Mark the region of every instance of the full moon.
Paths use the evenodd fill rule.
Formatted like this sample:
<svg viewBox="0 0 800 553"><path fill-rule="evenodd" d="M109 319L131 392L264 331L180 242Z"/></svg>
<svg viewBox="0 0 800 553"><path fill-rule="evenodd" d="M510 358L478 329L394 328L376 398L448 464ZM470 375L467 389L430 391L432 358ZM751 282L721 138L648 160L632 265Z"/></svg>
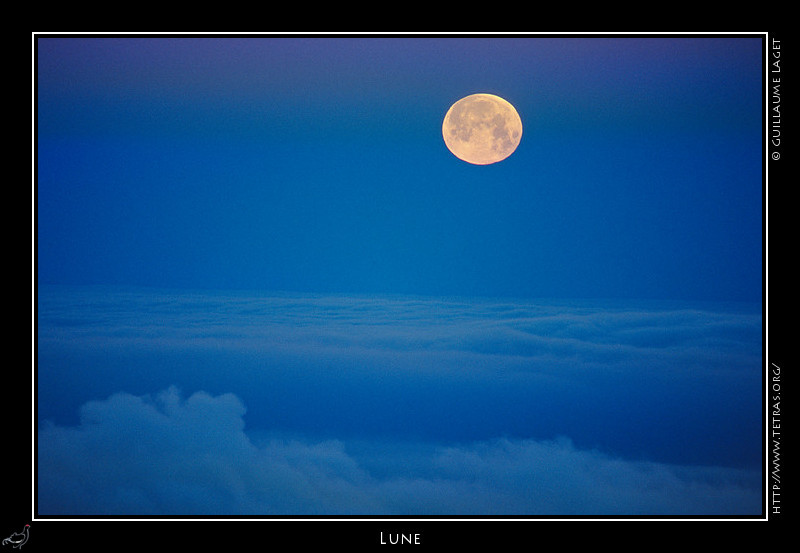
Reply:
<svg viewBox="0 0 800 553"><path fill-rule="evenodd" d="M461 160L478 165L486 165L502 161L515 151L520 142L522 134L522 122L515 108L506 100L496 95L480 93L467 96L454 103L446 113L442 127L443 138L448 149Z"/></svg>

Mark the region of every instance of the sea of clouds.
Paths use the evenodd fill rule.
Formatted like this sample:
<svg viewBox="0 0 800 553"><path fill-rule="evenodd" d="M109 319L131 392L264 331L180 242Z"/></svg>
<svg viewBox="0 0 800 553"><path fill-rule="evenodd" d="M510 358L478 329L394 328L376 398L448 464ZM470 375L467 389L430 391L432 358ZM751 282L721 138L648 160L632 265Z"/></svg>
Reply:
<svg viewBox="0 0 800 553"><path fill-rule="evenodd" d="M567 437L549 441L499 439L452 447L397 443L366 446L355 443L352 453L345 442L334 440L311 442L286 438L255 441L245 432L243 403L232 393L215 397L200 391L185 399L173 387L149 398L118 393L108 399L84 404L79 427L41 426L39 431L38 506L43 514L82 515L402 515L548 515L753 514L760 501L760 476L758 472L710 467L685 467L615 458L598 451L577 449ZM380 451L391 453L391 458L381 458Z"/></svg>
<svg viewBox="0 0 800 553"><path fill-rule="evenodd" d="M546 301L281 294L222 294L137 290L42 288L37 298L37 512L58 515L439 515L757 515L761 509L761 306Z"/></svg>

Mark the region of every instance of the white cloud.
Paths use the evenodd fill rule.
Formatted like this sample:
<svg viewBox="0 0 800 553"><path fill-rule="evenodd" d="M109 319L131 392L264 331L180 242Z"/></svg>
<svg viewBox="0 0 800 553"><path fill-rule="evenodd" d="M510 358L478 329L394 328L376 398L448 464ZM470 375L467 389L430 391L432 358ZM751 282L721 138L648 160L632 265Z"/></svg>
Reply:
<svg viewBox="0 0 800 553"><path fill-rule="evenodd" d="M595 451L577 449L568 439L545 441L503 439L455 445L371 444L366 448L337 441L310 441L282 438L255 440L245 431L243 403L231 393L214 397L201 391L184 399L174 387L150 397L121 394L83 405L80 424L71 428L44 423L38 432L38 513L62 515L310 515L373 514L411 516L415 515L656 514L758 514L760 499L759 474L722 468L682 467L620 459Z"/></svg>
<svg viewBox="0 0 800 553"><path fill-rule="evenodd" d="M261 459L263 446L246 442L255 430L347 440L347 454L373 485L408 478L423 488L441 476L431 466L432 451L412 458L399 449L392 458L405 457L405 467L391 465L386 454L376 463L353 453L353 440L426 441L442 444L482 442L501 436L542 440L569 435L578 453L593 447L617 456L676 464L695 464L758 468L761 463L761 315L756 307L627 303L548 303L531 301L293 295L200 294L83 289L67 293L46 289L40 297L37 369L39 417L73 425L78 407L91 398L104 398L121 389L140 394L177 384L186 390L232 392L249 406L245 417L232 407L212 420L228 420L227 436L246 420L250 431L237 435L243 458ZM359 502L310 502L281 502L275 493L267 505L260 494L231 499L227 505L257 505L262 512L317 509L336 512ZM164 436L201 425L187 417L184 428L152 416L152 435ZM402 510L358 485L367 510ZM521 510L568 508L563 504L516 503ZM178 499L157 500L148 494L156 509L179 509ZM167 399L151 398L148 409L167 413ZM111 413L90 405L109 426ZM474 494L486 486L472 483ZM439 482L440 491L455 483ZM268 449L284 447L276 440ZM283 465L300 470L287 459Z"/></svg>

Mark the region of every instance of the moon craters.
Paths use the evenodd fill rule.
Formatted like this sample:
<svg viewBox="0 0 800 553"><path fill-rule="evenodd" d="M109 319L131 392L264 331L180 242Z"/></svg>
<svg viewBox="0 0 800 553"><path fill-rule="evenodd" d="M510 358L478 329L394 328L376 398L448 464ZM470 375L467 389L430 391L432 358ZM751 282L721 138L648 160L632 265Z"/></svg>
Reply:
<svg viewBox="0 0 800 553"><path fill-rule="evenodd" d="M473 94L454 103L448 111L443 122L443 136L448 149L457 157L472 164L485 165L498 162L508 157L518 147L522 133L522 125L520 117L514 107L504 99L490 94Z"/></svg>

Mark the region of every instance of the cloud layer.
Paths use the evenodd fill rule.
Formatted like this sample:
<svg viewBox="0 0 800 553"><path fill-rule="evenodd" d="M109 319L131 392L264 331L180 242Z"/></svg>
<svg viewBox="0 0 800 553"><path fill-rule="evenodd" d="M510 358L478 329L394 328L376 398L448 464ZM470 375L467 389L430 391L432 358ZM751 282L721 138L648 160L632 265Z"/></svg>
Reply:
<svg viewBox="0 0 800 553"><path fill-rule="evenodd" d="M761 314L756 307L685 304L601 303L359 296L209 294L97 289L61 290L40 290L37 363L40 418L74 426L80 405L124 390L139 396L177 384L183 390L205 390L213 394L234 393L249 406L246 419L250 427L311 435L316 439L389 438L394 441L476 442L502 437L542 440L568 435L579 448L597 448L627 457L672 463L760 467L761 405Z"/></svg>
<svg viewBox="0 0 800 553"><path fill-rule="evenodd" d="M600 302L558 302L418 297L180 293L133 290L43 288L38 295L37 372L39 427L39 495L42 512L82 514L602 514L758 512L759 492L752 480L761 467L761 306ZM183 399L177 390L204 390Z"/></svg>
<svg viewBox="0 0 800 553"><path fill-rule="evenodd" d="M658 463L629 461L596 451L577 449L567 437L552 441L502 439L473 443L446 445L376 442L348 444L339 440L314 441L286 438L253 438L245 431L243 403L233 394L214 396L199 391L185 399L174 387L152 396L135 396L123 393L83 405L79 426L42 425L38 437L38 513L54 515L372 515L528 515L757 514L760 509L759 473L721 468L672 466Z"/></svg>

